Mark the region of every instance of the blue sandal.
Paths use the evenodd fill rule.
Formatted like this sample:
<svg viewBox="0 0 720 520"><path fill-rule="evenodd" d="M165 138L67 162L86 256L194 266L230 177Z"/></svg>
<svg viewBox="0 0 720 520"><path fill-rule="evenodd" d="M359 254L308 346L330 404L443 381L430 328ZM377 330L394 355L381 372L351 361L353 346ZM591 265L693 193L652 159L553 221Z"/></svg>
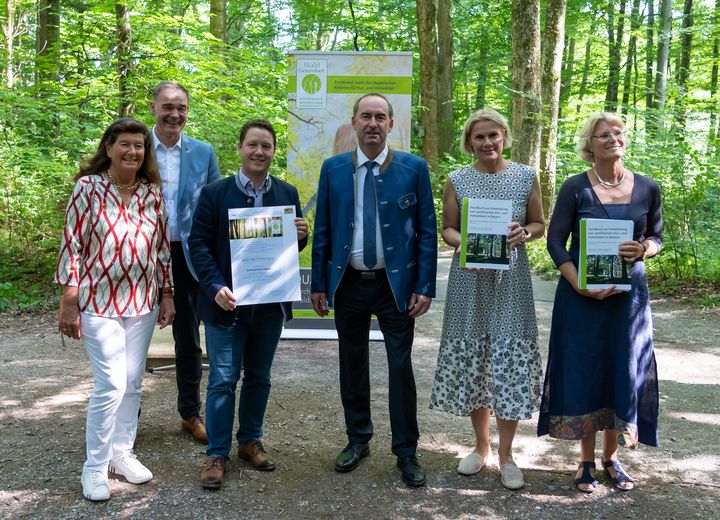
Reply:
<svg viewBox="0 0 720 520"><path fill-rule="evenodd" d="M596 465L594 461L583 461L578 464L578 469L582 468L583 470L581 477L574 480L574 483L577 490L586 493L590 493L594 492L598 485L598 481L590 474L590 470L596 470ZM589 489L581 488L578 484L587 484L591 486Z"/></svg>
<svg viewBox="0 0 720 520"><path fill-rule="evenodd" d="M625 492L633 490L635 485L627 488L619 486L621 484L629 482L634 484L633 480L624 470L618 460L605 460L601 457L601 462L607 475L612 481L615 488L620 491ZM611 476L608 470L611 466L615 472L615 477Z"/></svg>

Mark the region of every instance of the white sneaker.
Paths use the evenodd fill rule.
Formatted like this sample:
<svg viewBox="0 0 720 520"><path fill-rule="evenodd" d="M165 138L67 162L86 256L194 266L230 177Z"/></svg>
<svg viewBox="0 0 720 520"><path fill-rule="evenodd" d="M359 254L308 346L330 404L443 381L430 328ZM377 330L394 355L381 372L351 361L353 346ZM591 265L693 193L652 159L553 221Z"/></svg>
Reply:
<svg viewBox="0 0 720 520"><path fill-rule="evenodd" d="M521 471L514 462L502 464L500 471L501 471L501 480L504 487L511 490L516 490L522 488L524 485L524 478Z"/></svg>
<svg viewBox="0 0 720 520"><path fill-rule="evenodd" d="M129 482L135 484L141 484L147 482L153 478L151 471L142 464L137 458L134 453L130 452L122 455L115 456L110 462L110 472L123 477Z"/></svg>
<svg viewBox="0 0 720 520"><path fill-rule="evenodd" d="M477 474L486 464L486 459L480 454L474 451L473 451L460 461L457 468L458 473L469 476Z"/></svg>
<svg viewBox="0 0 720 520"><path fill-rule="evenodd" d="M82 469L81 483L84 497L93 501L102 501L110 498L109 484L106 472L97 470Z"/></svg>

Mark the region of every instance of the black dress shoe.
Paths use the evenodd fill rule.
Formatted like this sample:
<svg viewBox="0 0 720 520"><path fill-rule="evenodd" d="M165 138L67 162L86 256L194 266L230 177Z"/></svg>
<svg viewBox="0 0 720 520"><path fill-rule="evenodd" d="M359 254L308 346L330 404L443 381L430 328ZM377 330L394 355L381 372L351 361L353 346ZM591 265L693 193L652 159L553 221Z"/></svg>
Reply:
<svg viewBox="0 0 720 520"><path fill-rule="evenodd" d="M370 454L369 443L357 443L349 442L343 450L337 457L335 463L335 470L342 473L354 470L358 465L361 459L366 457Z"/></svg>
<svg viewBox="0 0 720 520"><path fill-rule="evenodd" d="M397 462L397 466L402 470L402 479L408 486L417 487L424 486L426 482L426 476L425 472L419 463L415 455L403 457L398 457Z"/></svg>

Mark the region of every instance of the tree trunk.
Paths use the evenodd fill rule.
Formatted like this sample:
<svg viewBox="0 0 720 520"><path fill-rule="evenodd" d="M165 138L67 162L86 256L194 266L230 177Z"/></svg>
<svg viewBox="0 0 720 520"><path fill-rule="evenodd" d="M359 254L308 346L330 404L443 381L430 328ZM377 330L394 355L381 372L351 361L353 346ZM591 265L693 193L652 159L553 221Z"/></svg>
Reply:
<svg viewBox="0 0 720 520"><path fill-rule="evenodd" d="M13 88L15 81L14 61L15 61L14 47L16 27L15 25L16 17L16 7L15 0L6 0L6 22L2 27L4 35L4 40L6 55L6 60L5 83L7 88Z"/></svg>
<svg viewBox="0 0 720 520"><path fill-rule="evenodd" d="M568 38L566 34L568 42L563 53L563 60L564 64L561 74L561 83L560 98L558 110L558 119L562 119L563 107L567 106L567 102L570 96L572 89L572 84L574 68L575 52L576 39L573 35Z"/></svg>
<svg viewBox="0 0 720 520"><path fill-rule="evenodd" d="M317 4L320 14L317 18L317 31L315 41L315 50L321 51L323 47L323 41L325 37L325 18L326 0L318 0Z"/></svg>
<svg viewBox="0 0 720 520"><path fill-rule="evenodd" d="M627 58L623 83L622 112L623 116L627 115L629 108L630 100L631 82L633 66L636 62L637 34L639 30L640 22L639 10L640 8L640 0L633 0L630 29L630 38L628 46Z"/></svg>
<svg viewBox="0 0 720 520"><path fill-rule="evenodd" d="M117 42L116 51L116 64L118 84L118 117L126 117L133 113L133 97L129 91L128 86L131 70L131 56L130 56L132 44L130 19L128 7L124 0L116 0L115 5Z"/></svg>
<svg viewBox="0 0 720 520"><path fill-rule="evenodd" d="M485 107L485 102L487 82L488 54L488 42L486 38L482 38L480 43L479 56L479 66L476 84L475 109L478 110Z"/></svg>
<svg viewBox="0 0 720 520"><path fill-rule="evenodd" d="M656 72L654 94L654 107L658 109L663 109L666 103L667 81L669 46L671 36L672 24L672 0L661 0L659 16L661 25L658 35L658 44L656 66Z"/></svg>
<svg viewBox="0 0 720 520"><path fill-rule="evenodd" d="M210 33L216 38L222 42L227 44L227 8L225 0L210 0Z"/></svg>
<svg viewBox="0 0 720 520"><path fill-rule="evenodd" d="M586 39L584 61L582 77L578 95L578 99L576 107L576 112L579 113L581 109L584 98L587 91L587 87L589 76L591 61L592 38L596 29L598 21L597 19L593 19L588 35Z"/></svg>
<svg viewBox="0 0 720 520"><path fill-rule="evenodd" d="M621 0L617 23L617 28L614 27L615 21L614 4L614 0L609 0L607 8L608 19L607 26L609 55L608 53L608 77L605 102L605 111L612 112L616 111L617 107L620 74L621 54L624 32L624 25L626 4L625 0Z"/></svg>
<svg viewBox="0 0 720 520"><path fill-rule="evenodd" d="M647 1L648 11L646 38L646 62L645 93L646 121L650 121L649 112L653 106L653 101L654 53L654 0Z"/></svg>
<svg viewBox="0 0 720 520"><path fill-rule="evenodd" d="M686 120L687 82L689 77L692 42L693 12L693 0L685 0L684 4L681 43L681 59L678 74L678 95L676 105L676 121L679 137L684 140Z"/></svg>
<svg viewBox="0 0 720 520"><path fill-rule="evenodd" d="M416 13L420 60L420 97L422 113L421 118L422 129L423 155L431 169L437 170L438 160L438 123L437 119L438 105L437 72L438 68L437 49L436 11L433 0L416 0L417 9Z"/></svg>
<svg viewBox="0 0 720 520"><path fill-rule="evenodd" d="M542 131L540 169L540 179L542 198L543 213L549 216L554 196L556 173L556 154L561 77L565 19L567 0L548 0L546 11L544 34L542 48L542 86L543 116L544 125Z"/></svg>
<svg viewBox="0 0 720 520"><path fill-rule="evenodd" d="M516 142L509 153L513 161L526 164L538 168L540 161L540 136L542 128L542 105L540 98L540 0L512 0L512 127Z"/></svg>
<svg viewBox="0 0 720 520"><path fill-rule="evenodd" d="M38 83L46 79L58 77L58 66L57 45L59 38L59 20L60 4L59 0L39 0L37 8L36 43L36 64L35 68L36 80Z"/></svg>
<svg viewBox="0 0 720 520"><path fill-rule="evenodd" d="M438 43L438 153L441 155L452 152L453 146L455 141L453 105L453 40L451 4L450 0L438 0L437 17Z"/></svg>
<svg viewBox="0 0 720 520"><path fill-rule="evenodd" d="M716 0L714 13L713 26L716 32L714 39L712 55L712 62L709 109L710 113L710 119L707 150L709 155L713 155L717 149L716 140L718 136L716 126L718 111L720 108L720 101L718 98L718 79L720 63L720 33L718 29L720 22L720 0Z"/></svg>

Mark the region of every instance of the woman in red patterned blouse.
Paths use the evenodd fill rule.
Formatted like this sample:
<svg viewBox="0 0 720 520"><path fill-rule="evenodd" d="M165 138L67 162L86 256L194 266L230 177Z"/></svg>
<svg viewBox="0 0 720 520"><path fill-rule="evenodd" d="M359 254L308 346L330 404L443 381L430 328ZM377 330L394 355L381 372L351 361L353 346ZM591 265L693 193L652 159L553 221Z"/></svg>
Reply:
<svg viewBox="0 0 720 520"><path fill-rule="evenodd" d="M154 159L151 136L146 125L134 119L124 118L112 123L104 133L96 153L80 168L73 193L68 204L56 275L57 282L63 286L59 320L61 333L71 338L82 339L92 368L94 384L88 408L86 431L87 460L84 465L81 480L84 496L92 501L109 499L108 469L136 485L152 479L152 473L138 461L132 451L135 439L144 365L155 322L163 328L171 324L175 313L167 231L167 215L162 195L160 175Z"/></svg>

